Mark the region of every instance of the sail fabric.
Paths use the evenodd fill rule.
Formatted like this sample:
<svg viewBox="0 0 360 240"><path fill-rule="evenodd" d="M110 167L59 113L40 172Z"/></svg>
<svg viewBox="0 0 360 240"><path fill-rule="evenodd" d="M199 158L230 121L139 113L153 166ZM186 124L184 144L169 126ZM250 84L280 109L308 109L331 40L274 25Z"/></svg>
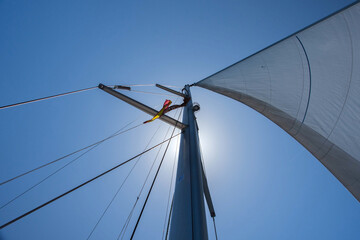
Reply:
<svg viewBox="0 0 360 240"><path fill-rule="evenodd" d="M276 43L271 46L212 75L196 83L196 85L230 97L247 105L270 119L293 137L307 149L360 201L360 26L360 3L358 2Z"/></svg>

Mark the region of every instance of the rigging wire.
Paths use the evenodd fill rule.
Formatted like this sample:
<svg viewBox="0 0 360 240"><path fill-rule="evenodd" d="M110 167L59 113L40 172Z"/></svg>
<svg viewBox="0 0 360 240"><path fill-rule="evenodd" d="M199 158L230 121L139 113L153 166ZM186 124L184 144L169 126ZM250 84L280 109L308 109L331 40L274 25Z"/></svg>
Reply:
<svg viewBox="0 0 360 240"><path fill-rule="evenodd" d="M152 170L154 166L160 152L162 148L162 146L161 145L149 170L147 175L140 190L138 194L135 202L120 232L117 239L118 240L120 239L120 236L122 240L123 238L130 221L133 214L135 208L141 195L149 177ZM166 137L171 127L169 127L165 135L164 139L166 139Z"/></svg>
<svg viewBox="0 0 360 240"><path fill-rule="evenodd" d="M129 84L124 84L124 86L129 86L129 87L133 86L136 87L140 87L144 86L147 87L151 86L155 86L155 84L133 84L127 85Z"/></svg>
<svg viewBox="0 0 360 240"><path fill-rule="evenodd" d="M22 102L11 104L3 106L0 106L0 110L8 108L22 105L26 104L40 101L49 99L58 97L67 95L81 92L93 89L98 88L96 85L95 87L93 87L77 90L64 93L54 95L40 98L35 99Z"/></svg>
<svg viewBox="0 0 360 240"><path fill-rule="evenodd" d="M162 146L161 145L148 172L146 179L145 179L141 189L131 210L121 230L121 231L118 236L117 240L121 238L122 240L124 236L124 235L129 224L136 206L140 198L140 196L144 188L146 183L155 163L162 148ZM166 132L166 134L165 137L167 134Z"/></svg>
<svg viewBox="0 0 360 240"><path fill-rule="evenodd" d="M127 85L129 84L124 84L124 86L135 87L153 87L157 85L155 84L133 84ZM177 88L182 89L183 87L171 85L161 85L163 86L171 88Z"/></svg>
<svg viewBox="0 0 360 240"><path fill-rule="evenodd" d="M0 186L4 184L8 183L16 179L26 175L30 173L40 169L51 164L66 158L77 153L87 149L93 146L103 142L107 140L120 134L115 133L115 134L100 141L94 143L90 145L75 151L71 153L54 160L48 163L42 165L19 175L9 179L0 183ZM74 91L66 93L59 94L51 96L23 102L0 107L0 109L4 109L10 107L12 107L28 103L30 103L43 100L52 98L66 95L75 93L89 90L97 88L98 87L90 87L92 88L88 88ZM126 125L127 126L134 122L134 121ZM2 208L1 206L0 209Z"/></svg>
<svg viewBox="0 0 360 240"><path fill-rule="evenodd" d="M90 239L91 236L106 213L109 208L115 199L125 183L132 172L138 163L142 156L142 155L138 157L135 163L132 167L127 175L121 184L118 188L115 194L111 200L108 204L100 217L90 233L87 238L87 240ZM156 134L159 130L161 126L161 124L156 130L145 147L144 150L145 151L148 147Z"/></svg>
<svg viewBox="0 0 360 240"><path fill-rule="evenodd" d="M99 144L114 137L124 133L142 125L143 124L140 124L124 131L123 132L119 132L123 130L123 129L131 124L137 120L135 120L127 124L119 130L112 135L103 139L99 141L89 145L85 147L68 154L56 159L52 161L37 167L33 169L23 173L5 181L0 183L0 186L4 184L8 183L16 179L26 175L30 173L40 169L44 167L52 164L66 158L71 156L77 153L82 151Z"/></svg>
<svg viewBox="0 0 360 240"><path fill-rule="evenodd" d="M162 158L156 173L154 177L153 181L150 188L144 203L137 221L132 233L130 240L132 240L136 231L138 225L142 216L143 212L145 208L150 195L153 188L155 182L157 178L159 171L161 167L166 154L172 138L176 129L177 122L174 127L169 141L166 147ZM180 118L181 112L180 113L178 119Z"/></svg>
<svg viewBox="0 0 360 240"><path fill-rule="evenodd" d="M173 192L171 203L170 210L167 222L167 224L165 236L165 240L169 239L168 238L169 229L171 220L171 217L173 209L174 198L174 194ZM178 150L179 144L179 139L178 137L177 148ZM175 162L174 161L173 170L174 171ZM169 193L169 195L171 191L170 189ZM178 152L177 149L176 152ZM173 181L172 179L171 183ZM176 154L175 157L176 159Z"/></svg>
<svg viewBox="0 0 360 240"><path fill-rule="evenodd" d="M74 162L79 159L87 153L89 152L105 141L101 141L99 142L80 155L53 172L38 182L27 189L23 192L13 198L1 206L0 205L0 210L2 209L17 199L33 189L60 171ZM144 124L142 123L140 124L131 128L121 131L124 128L130 124L132 123L129 123L121 129L116 132L106 139L110 139L110 137L113 137L119 135L137 127L138 127Z"/></svg>
<svg viewBox="0 0 360 240"><path fill-rule="evenodd" d="M141 188L141 189L138 194L135 202L124 224L117 238L117 240L121 239L120 238L120 236L122 240L125 235L126 230L129 224L136 206L140 197L145 186L156 161L160 152L162 148L162 146L161 145L149 170L147 175ZM164 137L165 140L168 134L171 128L170 125ZM174 115L176 116L177 112L178 114L179 109L177 109ZM176 104L179 99L179 98L180 97L176 98L175 103Z"/></svg>
<svg viewBox="0 0 360 240"><path fill-rule="evenodd" d="M177 88L182 89L183 87L171 85L161 85L169 88Z"/></svg>
<svg viewBox="0 0 360 240"><path fill-rule="evenodd" d="M104 172L77 186L58 196L50 200L31 210L12 220L0 226L0 230L17 221L34 212L61 198L74 191L101 177L110 172L131 161L142 155L159 146L165 143L166 142L171 142L171 139L181 134L182 133L178 133L178 134L172 136L166 140L159 143L129 159L119 164Z"/></svg>
<svg viewBox="0 0 360 240"><path fill-rule="evenodd" d="M213 221L214 228L215 234L215 236L216 240L218 240L217 229L216 228L215 217L212 217Z"/></svg>
<svg viewBox="0 0 360 240"><path fill-rule="evenodd" d="M66 158L77 153L87 149L93 146L101 143L114 137L131 130L140 126L144 124L143 123L126 130L122 132L116 132L112 135L106 138L82 148L71 153L63 156L59 158L47 163L28 171L0 183L0 186L4 184L8 183L16 179L26 175L30 173L40 169L51 164ZM126 127L138 120L138 119L132 121L119 130L117 131L121 131L122 130ZM156 108L155 109L162 105L156 105L156 106L152 108Z"/></svg>
<svg viewBox="0 0 360 240"><path fill-rule="evenodd" d="M135 209L136 203L137 203L139 199L137 196L137 199L134 205L129 214L128 218L127 218L125 223L124 224L122 229L119 235L118 236L117 240L120 238L121 235L121 240L123 239L125 233L131 219L133 215L133 213ZM122 234L123 231L123 236Z"/></svg>
<svg viewBox="0 0 360 240"><path fill-rule="evenodd" d="M162 239L164 239L166 224L167 226L167 218L169 210L169 207L171 195L173 183L174 174L176 159L178 151L179 143L179 139L178 137L177 142L175 153L172 169L170 184L168 196L168 199L167 204L165 217L164 221L163 232Z"/></svg>
<svg viewBox="0 0 360 240"><path fill-rule="evenodd" d="M131 218L135 209L137 203L139 199L139 198L138 196L127 218L117 238L117 240L119 240L121 236L121 239L123 239L124 235L129 224Z"/></svg>
<svg viewBox="0 0 360 240"><path fill-rule="evenodd" d="M155 95L159 95L166 96L174 97L175 95L168 94L162 93L151 92L143 91L134 90L130 90L130 92L143 93Z"/></svg>
<svg viewBox="0 0 360 240"><path fill-rule="evenodd" d="M129 224L136 206L138 202L143 190L152 170L160 152L162 148L162 146L161 145L149 170L147 175L141 188L137 196L137 198L126 220L117 238L117 240L121 239L120 238L120 236L122 240L125 235L126 230ZM171 128L170 125L164 137L165 140ZM177 113L179 109L175 112L175 117ZM178 100L178 97L175 101L176 104Z"/></svg>
<svg viewBox="0 0 360 240"><path fill-rule="evenodd" d="M173 196L171 204L170 211L168 219L166 232L165 239L166 240L168 239L169 228L170 226L171 217L173 209L174 195L173 193Z"/></svg>
<svg viewBox="0 0 360 240"><path fill-rule="evenodd" d="M98 88L98 86L93 86L95 87L90 87L88 88L71 91L70 92L62 93L45 97L34 99L17 103L10 104L8 105L0 106L0 110L4 109L18 106L36 102L46 100L53 98L59 97L72 94L86 91ZM155 86L155 84L133 84L124 86L132 86L136 87L145 86ZM153 94L163 95L167 95L168 94L155 93L138 91L130 90L134 92L139 92ZM180 88L182 87L174 86L166 86L169 87Z"/></svg>

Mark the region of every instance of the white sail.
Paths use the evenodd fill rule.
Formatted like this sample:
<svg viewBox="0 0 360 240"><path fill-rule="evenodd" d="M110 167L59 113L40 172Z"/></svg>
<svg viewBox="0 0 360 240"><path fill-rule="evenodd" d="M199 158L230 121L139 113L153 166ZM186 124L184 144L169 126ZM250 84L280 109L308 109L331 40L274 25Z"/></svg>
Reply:
<svg viewBox="0 0 360 240"><path fill-rule="evenodd" d="M199 81L196 85L233 98L251 107L271 120L292 136L306 148L354 195L356 199L360 202L360 24L360 2L352 5L309 27L296 33L253 55L211 76Z"/></svg>

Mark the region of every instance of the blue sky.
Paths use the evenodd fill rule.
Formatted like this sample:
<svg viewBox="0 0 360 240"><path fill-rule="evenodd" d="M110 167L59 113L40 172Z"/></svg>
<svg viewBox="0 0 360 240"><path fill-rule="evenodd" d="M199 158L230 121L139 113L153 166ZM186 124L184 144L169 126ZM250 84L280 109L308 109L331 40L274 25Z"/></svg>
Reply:
<svg viewBox="0 0 360 240"><path fill-rule="evenodd" d="M0 106L44 96L94 86L101 82L107 84L151 84L156 83L180 86L197 81L277 41L351 3L345 0L259 1L57 1L20 1L0 0ZM360 205L352 195L305 149L272 122L240 103L204 89L192 88L193 100L202 106L197 115L205 164L217 216L216 220L220 239L360 239ZM99 90L86 92L0 111L0 182L111 135L130 121L142 122L150 117ZM131 168L129 164L0 231L0 239L86 239L104 209ZM161 142L168 127L165 123L158 121L115 138L101 145L30 192L0 211L1 224L142 151L157 128L162 126L151 145ZM122 227L156 153L156 150L143 157L90 239L116 239ZM162 234L176 141L174 139L137 231L135 239L161 239ZM71 160L67 159L16 181L0 187L0 205L4 203ZM133 97L153 106L161 105L167 96L128 93ZM125 236L125 240L130 236L145 197L143 193ZM208 225L210 240L215 238L209 217ZM152 87L138 87L137 90L162 92Z"/></svg>

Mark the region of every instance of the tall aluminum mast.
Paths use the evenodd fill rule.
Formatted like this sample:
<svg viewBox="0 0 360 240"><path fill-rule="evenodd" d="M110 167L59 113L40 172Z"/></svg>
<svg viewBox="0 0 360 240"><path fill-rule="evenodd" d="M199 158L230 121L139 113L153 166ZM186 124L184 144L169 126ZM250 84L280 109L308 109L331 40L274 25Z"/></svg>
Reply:
<svg viewBox="0 0 360 240"><path fill-rule="evenodd" d="M194 114L193 104L191 99L184 108L183 119L182 123L188 126L183 129L181 137L179 157L175 187L174 200L171 221L169 237L170 240L181 240L185 239L202 240L207 240L208 236L204 202L204 192L203 173L201 161L201 156L199 148L198 128ZM186 97L191 98L190 88L187 84L185 90Z"/></svg>

